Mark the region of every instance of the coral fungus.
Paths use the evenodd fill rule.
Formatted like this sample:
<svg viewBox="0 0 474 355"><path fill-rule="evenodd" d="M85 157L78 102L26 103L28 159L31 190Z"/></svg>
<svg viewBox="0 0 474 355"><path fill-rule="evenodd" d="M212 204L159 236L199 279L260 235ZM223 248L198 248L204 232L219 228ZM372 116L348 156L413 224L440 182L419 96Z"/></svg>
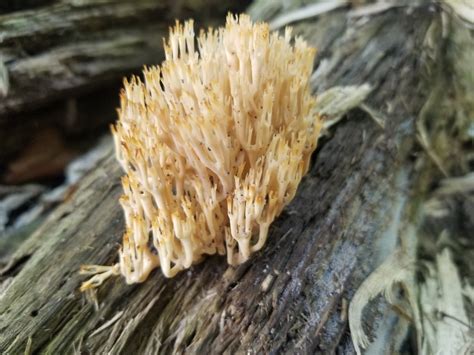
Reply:
<svg viewBox="0 0 474 355"><path fill-rule="evenodd" d="M235 17L229 14L225 27L201 32L196 41L192 20L182 25L177 22L164 46L166 58L162 65L145 69L143 82L135 77L125 84L121 97L119 119L113 128L117 158L126 174L122 180L124 194L120 200L125 214L126 227L118 265L114 270L121 273L129 283L145 281L151 270L159 266L168 278L189 267L207 254L226 254L229 264L235 265L245 261L265 244L270 224L294 196L300 181L308 168L310 157L316 146L321 126L320 120L314 113L315 98L310 93L309 82L315 51L299 37L292 41L290 28L282 35L270 32L267 23L253 23L246 14ZM98 275L84 284L83 289L99 285L103 277ZM90 266L85 272L94 273Z"/></svg>

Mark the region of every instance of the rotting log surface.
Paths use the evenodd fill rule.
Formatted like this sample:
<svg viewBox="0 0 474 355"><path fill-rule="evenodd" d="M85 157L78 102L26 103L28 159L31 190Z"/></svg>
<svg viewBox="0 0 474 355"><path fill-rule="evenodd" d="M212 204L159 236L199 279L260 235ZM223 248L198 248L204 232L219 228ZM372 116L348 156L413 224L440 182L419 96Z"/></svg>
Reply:
<svg viewBox="0 0 474 355"><path fill-rule="evenodd" d="M206 1L209 10L203 11L202 0L163 1L149 0L47 0L35 1L27 0L11 1L0 4L0 141L4 142L0 154L0 163L19 151L35 136L35 132L44 128L61 127L64 131L97 132L97 126L102 126L110 121L118 101L110 99L110 91L115 99L122 77L141 70L143 65L158 64L162 58L162 39L176 18L181 19L194 18L197 23L223 23L226 11L242 11L247 1L236 2L215 0Z"/></svg>
<svg viewBox="0 0 474 355"><path fill-rule="evenodd" d="M90 91L90 87L97 87L140 68L145 64L156 64L162 56L162 40L175 17L195 17L198 22L204 19L211 20L212 16L209 12L192 10L200 0L174 1L136 0L89 0L83 1L66 0L53 1L51 5L36 9L14 12L0 16L0 59L5 66L9 80L8 94L0 99L0 123L6 114L28 110L62 98L73 96L79 92ZM211 1L208 5L214 9L214 20L217 14L224 16L229 7L228 2Z"/></svg>
<svg viewBox="0 0 474 355"><path fill-rule="evenodd" d="M272 226L266 247L248 262L234 269L228 266L224 257L208 257L200 264L172 279L165 279L158 270L143 284L128 286L119 278L110 280L98 291L99 311L77 291L82 279L77 272L81 264L111 264L115 262L124 226L121 210L117 201L121 193L119 178L121 174L111 152L93 172L86 177L72 197L55 211L48 220L18 251L11 265L3 271L3 293L0 297L0 353L22 354L27 346L35 353L62 354L75 350L93 354L147 354L174 351L181 353L269 353L354 352L347 327L347 305L357 287L395 246L394 224L408 194L408 179L414 168L410 150L415 141L414 120L426 98L420 66L423 40L429 25L440 16L423 6L408 12L404 9L392 9L363 20L357 19L347 20L347 8L297 24L294 29L319 49L314 87L317 92L335 85L358 85L368 82L375 88L366 103L385 119L383 130L365 111L353 110L322 140L314 156L312 167L300 186L296 197ZM368 314L369 324L375 325L382 315L376 312Z"/></svg>
<svg viewBox="0 0 474 355"><path fill-rule="evenodd" d="M92 85L98 86L102 82L113 79L147 63L151 63L160 56L160 38L154 38L154 33L164 33L166 26L163 20L167 10L166 5L159 5L154 1L95 1L85 5L61 3L35 10L14 12L0 17L0 28L2 35L1 53L8 73L9 81L8 95L2 98L0 105L0 116L19 111L34 108L46 103L66 97L73 90L78 91Z"/></svg>

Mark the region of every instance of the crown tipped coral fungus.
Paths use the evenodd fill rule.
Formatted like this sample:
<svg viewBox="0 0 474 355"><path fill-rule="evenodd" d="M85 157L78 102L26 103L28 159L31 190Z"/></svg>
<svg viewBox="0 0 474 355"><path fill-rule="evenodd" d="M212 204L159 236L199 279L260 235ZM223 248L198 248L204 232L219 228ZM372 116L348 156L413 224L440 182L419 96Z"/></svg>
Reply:
<svg viewBox="0 0 474 355"><path fill-rule="evenodd" d="M117 158L126 174L122 180L124 194L120 201L124 211L126 227L118 266L108 270L85 267L85 273L103 272L84 284L83 289L101 284L103 278L119 270L129 283L144 281L152 269L159 266L168 278L198 261L206 254L226 254L229 264L240 264L265 245L270 224L294 196L298 185L308 168L310 157L315 148L320 129L320 120L311 113L316 100L311 95L308 82L316 51L299 38L291 44L291 31L287 28L283 36L270 32L267 23L253 24L247 15L235 17L229 14L225 27L200 33L196 42L192 20L171 29L168 41L164 43L166 59L161 66L144 69L144 82L137 78L125 83L122 93L118 121L113 129Z"/></svg>

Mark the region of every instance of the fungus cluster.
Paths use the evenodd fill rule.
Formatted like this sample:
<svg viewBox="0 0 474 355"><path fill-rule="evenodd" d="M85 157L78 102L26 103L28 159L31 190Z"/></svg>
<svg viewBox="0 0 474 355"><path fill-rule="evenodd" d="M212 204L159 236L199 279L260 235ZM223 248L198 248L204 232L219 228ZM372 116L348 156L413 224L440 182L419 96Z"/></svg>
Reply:
<svg viewBox="0 0 474 355"><path fill-rule="evenodd" d="M124 194L120 200L125 216L126 229L116 272L120 271L128 283L143 282L154 268L161 267L165 276L170 277L197 262L206 254L226 254L228 263L234 265L245 261L265 244L270 224L294 196L299 183L308 168L311 154L315 149L321 126L320 120L312 112L316 100L311 95L308 83L316 51L299 38L292 41L290 29L286 29L283 36L269 31L269 26L264 23L253 24L247 15L236 16L228 15L225 28L202 30L196 39L191 20L182 25L177 22L164 45L166 58L162 65L144 69L144 81L134 77L123 85L118 121L112 129L115 143L117 158L126 174L122 180ZM92 287L98 283L97 279L84 284L83 288Z"/></svg>

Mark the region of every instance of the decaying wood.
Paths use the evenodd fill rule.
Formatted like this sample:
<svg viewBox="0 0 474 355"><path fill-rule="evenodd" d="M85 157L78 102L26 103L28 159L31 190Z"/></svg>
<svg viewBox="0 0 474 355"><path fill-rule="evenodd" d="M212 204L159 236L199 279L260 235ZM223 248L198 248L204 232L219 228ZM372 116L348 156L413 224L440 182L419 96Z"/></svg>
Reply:
<svg viewBox="0 0 474 355"><path fill-rule="evenodd" d="M48 102L70 96L72 90L78 91L90 85L99 86L101 82L113 79L147 63L151 63L160 56L160 38L166 28L163 20L168 9L154 1L128 2L99 1L87 2L83 5L75 5L73 0L70 4L61 3L36 10L16 12L1 17L2 41L1 54L9 77L8 94L3 97L0 106L0 114L5 118L5 114L20 111L27 107L31 109Z"/></svg>
<svg viewBox="0 0 474 355"><path fill-rule="evenodd" d="M90 0L84 1L68 0L54 3L50 6L32 10L15 12L0 17L1 44L0 57L5 65L9 80L8 95L4 95L0 103L0 118L8 113L23 111L37 107L42 104L77 94L91 86L99 87L102 83L118 78L147 64L158 63L161 57L162 39L166 34L168 27L175 17L195 16L198 21L210 16L204 12L191 12L193 1L163 1L142 0L138 1L122 0ZM216 7L216 12L225 15L225 10L229 7L227 3L214 2L208 5Z"/></svg>
<svg viewBox="0 0 474 355"><path fill-rule="evenodd" d="M201 0L173 1L137 0L55 0L46 2L47 6L37 7L42 3L25 1L3 5L8 9L29 6L33 8L0 15L0 141L7 141L0 155L0 161L21 148L38 128L56 126L64 127L73 126L76 130L86 126L95 127L110 121L116 102L110 103L111 86L116 99L119 85L123 76L140 71L143 65L160 63L162 56L162 38L166 36L168 28L176 18L185 19L192 16L199 23L210 24L217 19L221 23L228 10L242 10L245 3L231 5L225 1L211 1L206 4L212 8L212 12L201 10ZM85 102L99 110L85 115L81 110ZM44 112L27 112L62 101L66 101Z"/></svg>
<svg viewBox="0 0 474 355"><path fill-rule="evenodd" d="M158 270L143 284L127 286L120 278L110 280L97 292L97 305L77 290L82 279L77 272L81 264L111 264L115 262L124 226L121 210L117 202L121 192L119 181L121 173L110 149L98 167L83 180L78 189L19 249L9 265L1 273L3 279L0 297L0 352L10 354L23 353L27 347L33 352L53 354L76 352L80 353L143 354L176 352L181 353L354 353L347 325L348 304L362 281L396 248L401 221L412 213L416 201L425 192L417 186L413 191L411 181L421 181L438 168L428 159L424 170L420 170L413 153L424 154L417 137L416 119L432 93L426 74L431 64L424 60L427 48L425 40L434 23L441 24L441 14L427 6L415 8L395 8L367 17L347 17L348 9L344 8L295 24L295 31L319 49L313 81L314 90L319 93L336 85L371 85L372 89L362 109L352 110L333 126L321 141L309 173L302 181L296 197L272 226L266 248L246 263L236 268L229 267L223 257L209 257L198 265L172 279L165 279ZM389 309L383 307L366 315L367 330L371 337ZM397 334L397 344L405 343L404 334Z"/></svg>

